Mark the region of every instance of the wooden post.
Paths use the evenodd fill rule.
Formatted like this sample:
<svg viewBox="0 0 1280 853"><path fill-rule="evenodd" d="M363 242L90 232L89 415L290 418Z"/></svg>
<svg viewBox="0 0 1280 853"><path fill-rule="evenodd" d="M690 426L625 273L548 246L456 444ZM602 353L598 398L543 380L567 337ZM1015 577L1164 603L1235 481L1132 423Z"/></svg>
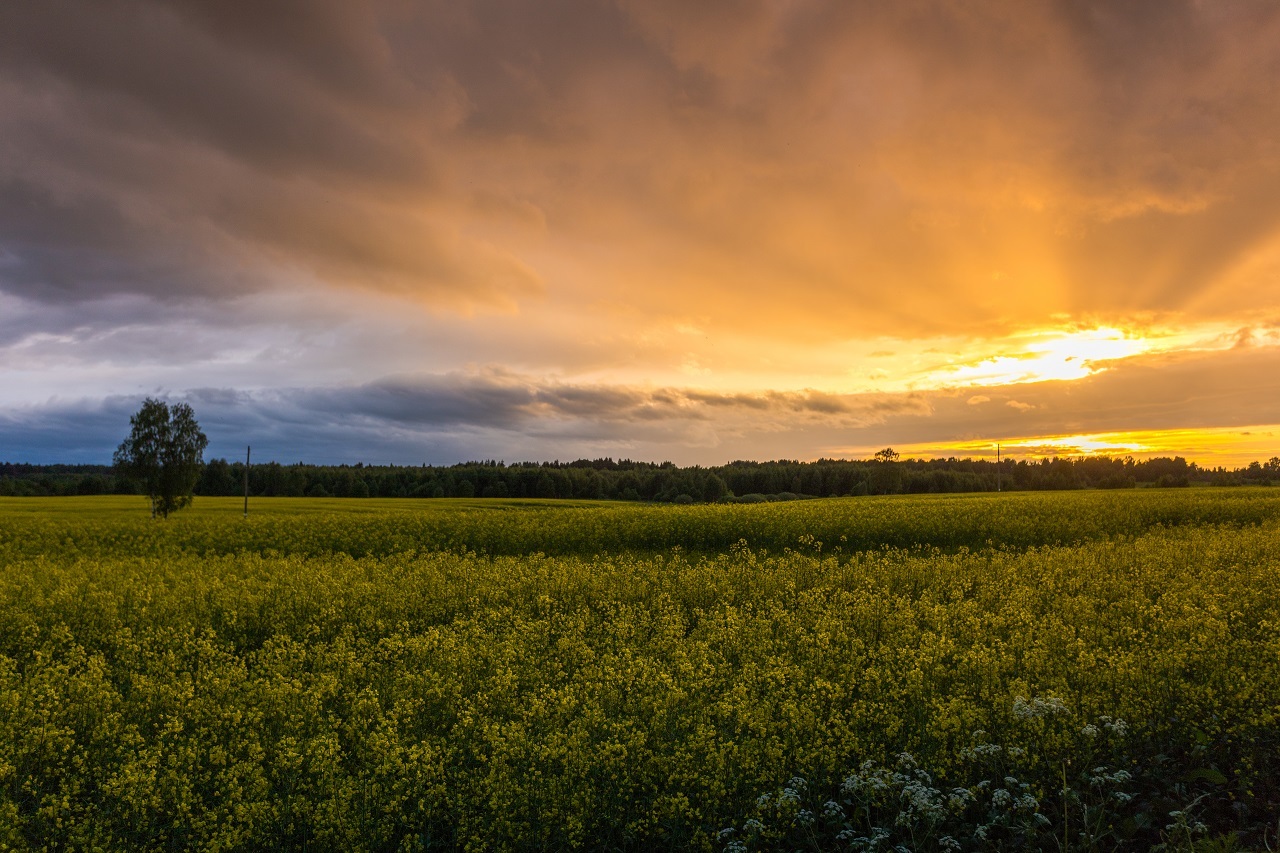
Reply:
<svg viewBox="0 0 1280 853"><path fill-rule="evenodd" d="M249 493L249 471L251 447L247 445L246 450L246 461L244 475L244 516L247 520Z"/></svg>

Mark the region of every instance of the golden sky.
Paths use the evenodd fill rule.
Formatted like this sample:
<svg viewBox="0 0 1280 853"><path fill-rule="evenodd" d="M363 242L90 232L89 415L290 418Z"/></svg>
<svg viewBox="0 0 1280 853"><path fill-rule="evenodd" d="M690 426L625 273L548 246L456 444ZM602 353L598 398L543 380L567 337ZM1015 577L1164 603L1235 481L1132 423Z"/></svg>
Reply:
<svg viewBox="0 0 1280 853"><path fill-rule="evenodd" d="M919 455L981 455L1001 441L1018 454L1183 454L1202 463L1235 465L1280 454L1280 270L1280 6L1272 0L1112 2L744 2L297 0L257 3L54 0L2 5L0 13L0 400L0 456L33 461L106 460L143 395L191 400L219 456L251 442L282 461L440 462L609 456L710 464L741 458L861 457L889 444Z"/></svg>

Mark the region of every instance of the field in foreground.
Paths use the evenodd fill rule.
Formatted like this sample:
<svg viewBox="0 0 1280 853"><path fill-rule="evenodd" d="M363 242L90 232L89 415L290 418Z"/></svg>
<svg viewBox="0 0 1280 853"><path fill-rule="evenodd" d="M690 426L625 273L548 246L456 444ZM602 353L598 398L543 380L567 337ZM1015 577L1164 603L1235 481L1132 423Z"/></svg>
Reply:
<svg viewBox="0 0 1280 853"><path fill-rule="evenodd" d="M0 848L27 849L891 849L1142 849L1276 845L1280 787L1280 489L871 498L760 505L671 507L490 501L256 501L244 520L237 501L208 499L165 523L149 520L140 498L0 499Z"/></svg>

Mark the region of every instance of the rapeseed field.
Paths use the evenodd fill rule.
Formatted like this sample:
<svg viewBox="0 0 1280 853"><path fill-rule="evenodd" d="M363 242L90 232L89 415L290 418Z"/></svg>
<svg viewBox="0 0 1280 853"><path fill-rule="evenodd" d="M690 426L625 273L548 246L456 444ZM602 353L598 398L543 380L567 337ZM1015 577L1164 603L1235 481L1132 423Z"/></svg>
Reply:
<svg viewBox="0 0 1280 853"><path fill-rule="evenodd" d="M836 499L764 505L655 506L531 501L256 500L246 520L236 500L206 499L166 522L152 521L139 498L0 499L0 850L935 850L1276 849L1280 796L1280 491L1258 488Z"/></svg>

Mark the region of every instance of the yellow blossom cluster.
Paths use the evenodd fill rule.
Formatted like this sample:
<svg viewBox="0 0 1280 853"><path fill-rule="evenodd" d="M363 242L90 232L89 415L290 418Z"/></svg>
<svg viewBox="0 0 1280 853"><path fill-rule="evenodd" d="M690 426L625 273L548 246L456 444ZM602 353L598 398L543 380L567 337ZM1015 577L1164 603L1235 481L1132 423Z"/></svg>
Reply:
<svg viewBox="0 0 1280 853"><path fill-rule="evenodd" d="M1017 747L1017 697L1053 696L1078 720L1123 717L1145 739L1205 737L1247 765L1258 734L1280 725L1280 495L1260 489L839 500L759 506L460 505L422 512L413 504L310 510L282 503L246 520L216 505L161 523L121 515L115 502L0 510L0 849L308 849L323 850L710 849L721 827L748 811L758 794L797 773L818 785L862 764L909 752L944 770L960 760L977 730Z"/></svg>

